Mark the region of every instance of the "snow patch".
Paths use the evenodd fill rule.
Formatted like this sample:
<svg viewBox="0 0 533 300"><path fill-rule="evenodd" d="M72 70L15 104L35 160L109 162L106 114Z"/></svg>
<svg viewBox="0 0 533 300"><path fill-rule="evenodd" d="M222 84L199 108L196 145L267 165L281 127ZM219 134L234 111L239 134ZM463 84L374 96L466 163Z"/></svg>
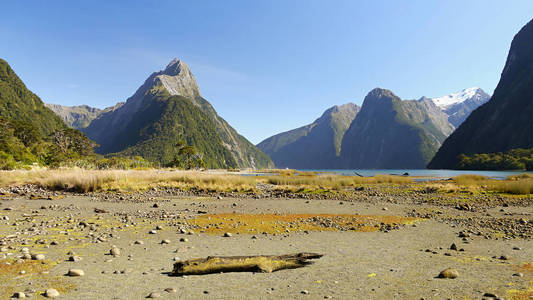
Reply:
<svg viewBox="0 0 533 300"><path fill-rule="evenodd" d="M463 102L476 96L481 97L481 89L477 87L473 87L471 88L465 89L459 92L448 95L442 97L434 98L432 99L434 103L442 109L445 109L455 104Z"/></svg>

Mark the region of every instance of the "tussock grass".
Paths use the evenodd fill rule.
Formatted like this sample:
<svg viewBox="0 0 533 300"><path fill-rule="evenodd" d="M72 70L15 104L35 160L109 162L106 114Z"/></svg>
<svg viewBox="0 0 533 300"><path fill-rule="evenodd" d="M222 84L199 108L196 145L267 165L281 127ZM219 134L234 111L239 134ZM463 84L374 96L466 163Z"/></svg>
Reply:
<svg viewBox="0 0 533 300"><path fill-rule="evenodd" d="M160 187L176 187L185 189L196 188L208 191L246 191L255 189L255 182L254 178L244 176L228 174L212 174L196 171L147 170L90 170L73 169L69 170L23 171L0 172L0 186L27 184L35 184L51 190L63 190L79 192L104 191L134 191Z"/></svg>
<svg viewBox="0 0 533 300"><path fill-rule="evenodd" d="M277 189L295 191L328 191L341 190L345 187L367 184L377 184L381 183L396 184L404 184L413 183L412 179L407 177L388 175L378 175L374 177L363 177L332 175L317 175L313 172L306 172L299 175L294 173L274 176L246 176L230 173L216 173L196 171L176 171L168 169L146 170L99 170L64 169L58 170L0 171L0 187L13 185L34 184L52 190L59 190L79 192L106 191L133 191L146 190L152 188L171 187L185 189L196 189L215 192L254 192L258 183L266 183L275 185Z"/></svg>
<svg viewBox="0 0 533 300"><path fill-rule="evenodd" d="M463 174L465 175L460 175L453 178L453 181L458 184L461 185L467 186L472 185L479 185L479 183L483 182L488 180L488 177L480 175L468 174Z"/></svg>
<svg viewBox="0 0 533 300"><path fill-rule="evenodd" d="M533 175L527 174L516 175L508 176L506 180L498 180L490 179L484 176L476 175L461 175L453 178L453 180L457 185L483 189L503 193L522 195L533 194Z"/></svg>
<svg viewBox="0 0 533 300"><path fill-rule="evenodd" d="M321 176L316 176L312 177L304 176L284 177L282 176L268 177L268 183L279 186L298 187L302 187L322 189L340 190L344 187L357 186L355 185L368 184L386 183L395 184L402 184L413 183L412 178L390 175L377 175L373 177L359 177L351 176L329 175L325 175Z"/></svg>

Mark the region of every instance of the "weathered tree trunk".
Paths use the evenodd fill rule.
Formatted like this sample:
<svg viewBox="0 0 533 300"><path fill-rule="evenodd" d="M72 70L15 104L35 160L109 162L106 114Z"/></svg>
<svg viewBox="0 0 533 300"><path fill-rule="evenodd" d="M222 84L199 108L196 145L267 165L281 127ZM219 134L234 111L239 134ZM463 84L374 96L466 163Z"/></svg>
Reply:
<svg viewBox="0 0 533 300"><path fill-rule="evenodd" d="M322 254L310 253L299 253L293 254L274 256L247 256L211 257L187 260L185 261L178 261L174 263L174 268L171 275L175 276L190 275L197 275L227 272L264 272L268 273L283 269L289 269L303 267L311 263L308 259L317 259L323 256Z"/></svg>

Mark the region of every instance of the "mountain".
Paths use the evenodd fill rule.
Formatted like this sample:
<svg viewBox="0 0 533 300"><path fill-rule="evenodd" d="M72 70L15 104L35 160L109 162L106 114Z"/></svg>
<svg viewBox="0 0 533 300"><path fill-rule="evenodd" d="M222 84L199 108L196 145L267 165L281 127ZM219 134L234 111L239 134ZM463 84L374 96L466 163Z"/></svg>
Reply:
<svg viewBox="0 0 533 300"><path fill-rule="evenodd" d="M348 103L340 106L335 106L325 111L322 116L310 124L296 129L278 134L266 139L257 145L258 148L270 156L277 167L282 168L315 169L326 169L331 168L336 164L341 151L341 144L344 134L359 111L360 107L352 103Z"/></svg>
<svg viewBox="0 0 533 300"><path fill-rule="evenodd" d="M0 128L0 169L9 169L26 168L35 164L57 167L72 164L81 161L85 162L94 156L93 148L94 144L87 137L77 130L68 128L64 122L52 111L48 109L40 98L29 90L5 60L0 59Z"/></svg>
<svg viewBox="0 0 533 300"><path fill-rule="evenodd" d="M120 101L117 105L103 109L94 108L87 105L73 106L64 106L56 104L50 104L46 103L45 105L61 118L68 126L77 129L82 129L87 127L92 121L102 114L116 109L124 103Z"/></svg>
<svg viewBox="0 0 533 300"><path fill-rule="evenodd" d="M66 127L62 120L52 111L45 106L42 100L28 89L22 81L11 68L5 60L0 59L0 117L6 120L21 121L31 124L37 130L41 136L46 137L55 131Z"/></svg>
<svg viewBox="0 0 533 300"><path fill-rule="evenodd" d="M198 149L208 167L217 168L239 167L264 168L272 167L273 164L269 157L240 135L222 118L217 113L210 103L201 96L196 80L187 65L178 59L173 59L164 70L151 74L141 87L122 105L110 111L102 113L97 117L82 131L99 144L97 152L105 154L117 152L130 155L141 155L150 160L165 164L172 160L177 150L175 146L178 141L182 140Z"/></svg>
<svg viewBox="0 0 533 300"><path fill-rule="evenodd" d="M474 111L444 143L428 166L433 169L444 168L457 168L459 154L467 154L505 152L512 149L533 147L533 124L532 120L533 112L533 19L519 31L512 41L508 57L499 82L490 100Z"/></svg>
<svg viewBox="0 0 533 300"><path fill-rule="evenodd" d="M473 87L445 96L432 99L434 103L448 115L449 122L457 128L470 114L475 109L485 103L490 99L490 96L481 89L477 87Z"/></svg>
<svg viewBox="0 0 533 300"><path fill-rule="evenodd" d="M407 100L403 101L389 90L376 88L366 96L360 111L344 135L341 150L341 167L346 169L369 168L383 169L408 168L423 168L432 157L445 139L455 129L448 121L448 117L431 99L425 98L418 100Z"/></svg>

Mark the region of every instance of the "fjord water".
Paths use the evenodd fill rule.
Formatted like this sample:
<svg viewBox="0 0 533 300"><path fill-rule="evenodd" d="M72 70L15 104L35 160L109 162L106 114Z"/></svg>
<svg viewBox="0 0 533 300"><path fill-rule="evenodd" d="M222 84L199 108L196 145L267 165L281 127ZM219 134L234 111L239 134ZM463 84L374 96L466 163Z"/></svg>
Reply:
<svg viewBox="0 0 533 300"><path fill-rule="evenodd" d="M420 177L428 179L435 179L437 180L450 178L465 174L471 174L480 175L495 179L504 179L511 175L524 174L524 173L533 175L533 172L529 171L485 171L463 170L449 170L445 169L441 170L419 169L333 169L329 170L299 170L302 171L310 171L327 173L331 173L348 176L357 176L394 175L402 175L406 173L410 176Z"/></svg>

